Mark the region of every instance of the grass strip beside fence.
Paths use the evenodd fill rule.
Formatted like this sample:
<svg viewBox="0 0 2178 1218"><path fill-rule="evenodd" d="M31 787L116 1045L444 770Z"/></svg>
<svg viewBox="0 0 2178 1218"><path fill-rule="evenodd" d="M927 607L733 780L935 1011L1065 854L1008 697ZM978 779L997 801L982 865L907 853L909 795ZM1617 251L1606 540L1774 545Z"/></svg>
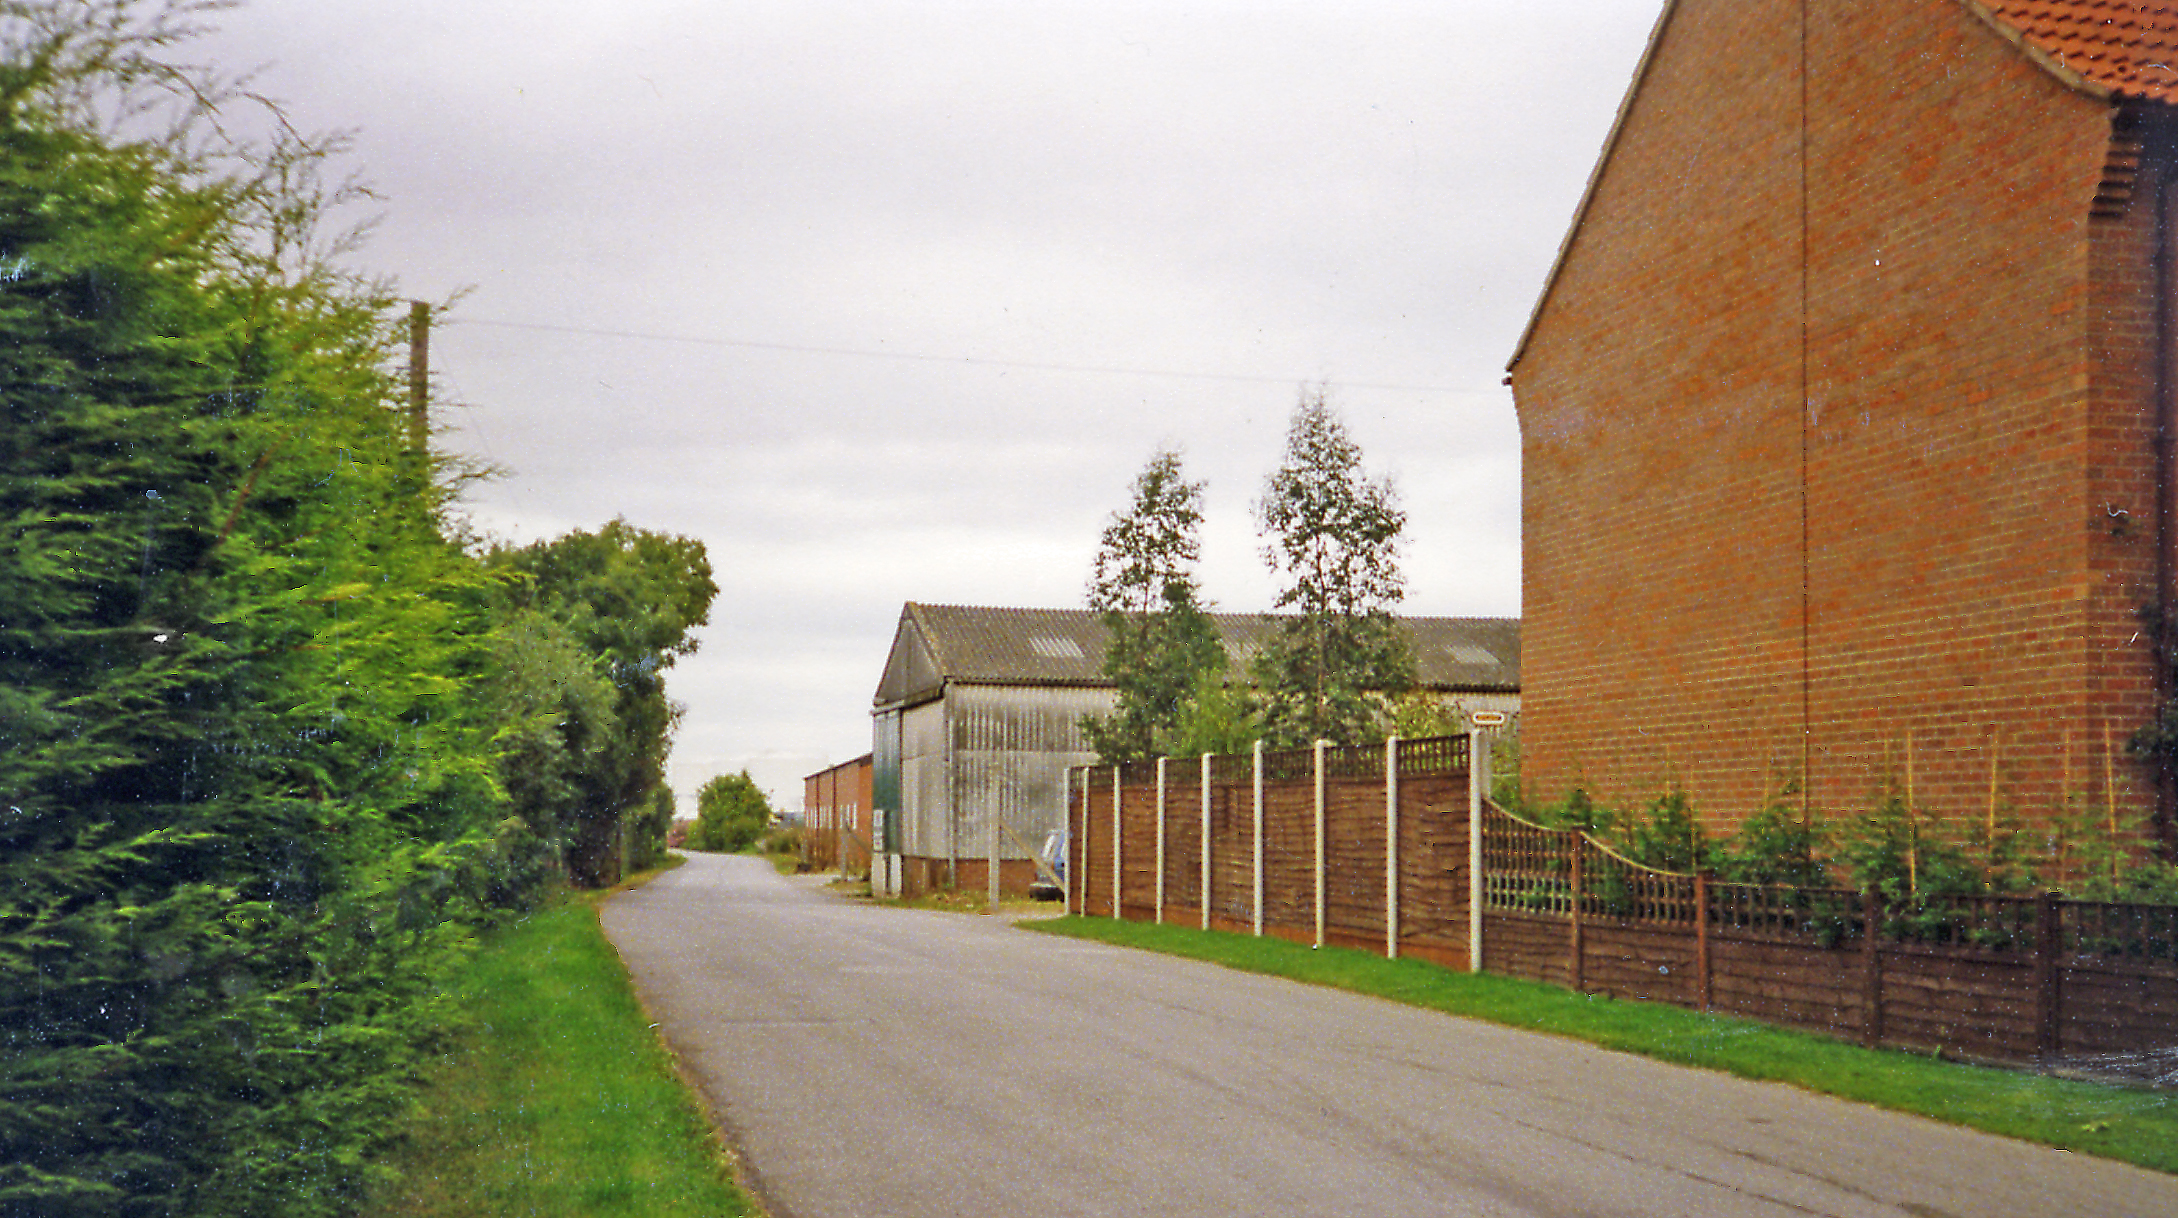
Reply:
<svg viewBox="0 0 2178 1218"><path fill-rule="evenodd" d="M598 926L594 897L571 897L491 936L464 974L462 999L472 1022L432 1074L422 1105L392 1162L402 1178L364 1211L368 1218L494 1218L501 1215L726 1218L760 1212L731 1181L730 1163L634 995L624 967Z"/></svg>
<svg viewBox="0 0 2178 1218"><path fill-rule="evenodd" d="M1192 958L1246 971L1335 988L1497 1024L1558 1035L1654 1059L1798 1086L1808 1090L2165 1172L2178 1173L2178 1094L2098 1084L2013 1070L1952 1062L1898 1050L1869 1050L1806 1032L1659 1004L1585 995L1537 982L1450 970L1416 960L1390 960L1365 952L1174 926L1077 917L1020 923L1031 930Z"/></svg>

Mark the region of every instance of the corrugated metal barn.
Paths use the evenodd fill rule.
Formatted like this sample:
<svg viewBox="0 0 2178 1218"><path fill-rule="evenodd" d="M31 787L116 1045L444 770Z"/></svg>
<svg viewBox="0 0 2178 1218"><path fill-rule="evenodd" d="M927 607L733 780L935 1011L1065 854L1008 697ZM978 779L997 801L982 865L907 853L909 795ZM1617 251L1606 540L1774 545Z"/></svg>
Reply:
<svg viewBox="0 0 2178 1218"><path fill-rule="evenodd" d="M1109 712L1116 694L1102 670L1107 631L1091 611L909 604L904 607L874 703L873 800L879 815L871 881L881 891L911 895L941 887L986 888L995 859L1004 892L1025 892L1034 875L1033 855L1048 832L1063 826L1066 769L1096 760L1079 727L1083 716ZM1518 710L1520 630L1517 618L1399 618L1414 651L1421 687L1477 709ZM1268 615L1212 614L1233 665L1242 667L1279 620Z"/></svg>

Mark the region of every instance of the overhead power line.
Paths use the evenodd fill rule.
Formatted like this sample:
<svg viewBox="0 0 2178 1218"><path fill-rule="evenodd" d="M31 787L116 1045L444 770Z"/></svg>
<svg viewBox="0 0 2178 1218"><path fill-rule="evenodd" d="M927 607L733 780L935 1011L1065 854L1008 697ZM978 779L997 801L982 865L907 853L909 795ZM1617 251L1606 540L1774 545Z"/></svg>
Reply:
<svg viewBox="0 0 2178 1218"><path fill-rule="evenodd" d="M810 354L1028 370L1263 384L1296 385L1323 378L1291 377L1014 360L969 356L955 356L873 349L806 345L740 339L666 334L463 317L447 317L442 325L469 325L647 341ZM1474 390L1442 386L1332 380L1332 384L1350 388L1429 393L1462 393Z"/></svg>

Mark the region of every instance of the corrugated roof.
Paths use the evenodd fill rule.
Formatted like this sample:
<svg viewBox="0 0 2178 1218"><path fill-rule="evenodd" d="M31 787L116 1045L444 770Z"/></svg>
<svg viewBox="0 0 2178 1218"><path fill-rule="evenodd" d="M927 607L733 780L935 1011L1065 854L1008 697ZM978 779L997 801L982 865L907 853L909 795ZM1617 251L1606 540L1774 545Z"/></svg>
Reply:
<svg viewBox="0 0 2178 1218"><path fill-rule="evenodd" d="M1999 23L1999 33L2010 32L2044 65L2069 78L2067 82L2099 94L2178 103L2178 4L2120 0L1967 0Z"/></svg>
<svg viewBox="0 0 2178 1218"><path fill-rule="evenodd" d="M1110 686L1102 669L1107 632L1095 613L1081 609L1038 609L922 604L907 603L875 702L882 707L935 697L946 681L988 684ZM1517 691L1519 682L1519 620L1502 618L1403 617L1396 619L1415 651L1418 677L1424 687L1447 690ZM1269 614L1210 614L1210 618L1235 663L1244 665L1282 619Z"/></svg>
<svg viewBox="0 0 2178 1218"><path fill-rule="evenodd" d="M1101 670L1106 631L1089 611L937 605L908 603L903 616L919 625L942 679L1051 684L1099 684L1105 681Z"/></svg>

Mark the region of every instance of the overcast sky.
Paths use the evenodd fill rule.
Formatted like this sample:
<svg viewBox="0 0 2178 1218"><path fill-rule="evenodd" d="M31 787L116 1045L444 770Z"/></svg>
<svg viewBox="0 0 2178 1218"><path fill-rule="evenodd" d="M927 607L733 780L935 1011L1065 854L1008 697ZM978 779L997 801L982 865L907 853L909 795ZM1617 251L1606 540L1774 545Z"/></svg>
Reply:
<svg viewBox="0 0 2178 1218"><path fill-rule="evenodd" d="M704 779L743 768L797 808L801 775L870 749L869 705L903 602L1078 607L1099 530L1153 450L1176 445L1207 490L1203 585L1220 610L1266 610L1273 594L1250 518L1302 382L1327 381L1372 469L1396 477L1408 512L1407 613L1515 616L1520 610L1518 429L1502 378L1662 0L1432 0L1428 3L753 3L652 0L262 0L228 17L204 50L230 70L263 65L258 81L304 129L354 128L353 165L382 192L382 224L359 261L427 300L468 292L432 341L442 446L504 469L468 499L478 527L523 542L624 518L705 541L721 590L697 653L672 670L669 691L688 708L671 767L686 816Z"/></svg>

